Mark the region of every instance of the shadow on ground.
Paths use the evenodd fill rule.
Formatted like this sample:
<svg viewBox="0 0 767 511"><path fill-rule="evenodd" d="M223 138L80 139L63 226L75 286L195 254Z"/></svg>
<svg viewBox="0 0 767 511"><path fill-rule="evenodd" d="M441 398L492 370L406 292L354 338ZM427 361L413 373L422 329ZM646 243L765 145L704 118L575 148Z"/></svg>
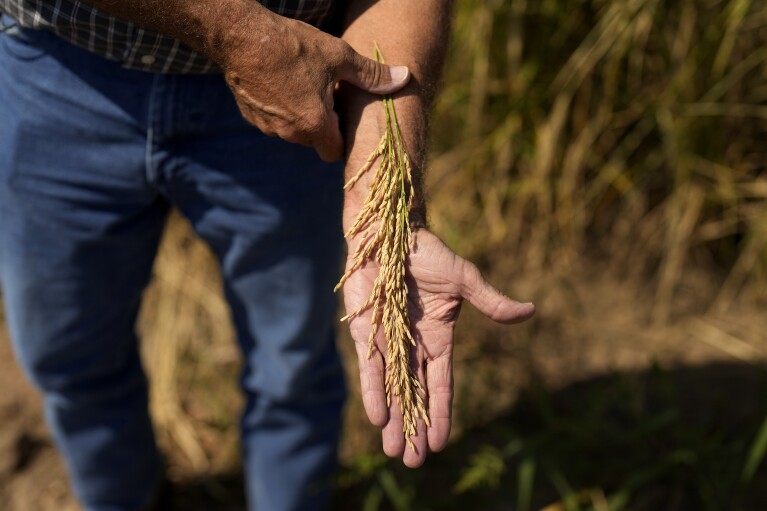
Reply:
<svg viewBox="0 0 767 511"><path fill-rule="evenodd" d="M444 452L430 456L424 469L409 470L378 455L360 456L339 475L333 509L344 510L466 510L584 509L679 510L767 510L767 470L762 464L767 443L767 365L715 364L666 370L656 368L634 373L617 373L573 384L554 393L533 384L511 411L481 426L464 432ZM169 510L244 510L240 474L229 474L175 485ZM761 431L762 445L757 441Z"/></svg>

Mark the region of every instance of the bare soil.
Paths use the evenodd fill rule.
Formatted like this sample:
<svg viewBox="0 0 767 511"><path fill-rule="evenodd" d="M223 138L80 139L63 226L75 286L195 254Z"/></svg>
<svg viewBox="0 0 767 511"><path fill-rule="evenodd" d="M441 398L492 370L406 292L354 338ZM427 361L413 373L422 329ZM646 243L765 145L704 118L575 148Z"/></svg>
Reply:
<svg viewBox="0 0 767 511"><path fill-rule="evenodd" d="M40 397L24 378L14 360L6 331L3 327L0 331L0 407L0 509L11 511L73 511L79 509L70 493L65 467L52 445L50 437L44 424Z"/></svg>
<svg viewBox="0 0 767 511"><path fill-rule="evenodd" d="M456 355L456 426L449 451L471 452L486 425L513 412L521 397L534 385L543 385L552 392L578 393L584 382L597 382L606 375L646 372L660 366L686 379L691 406L700 413L719 415L735 414L737 402L746 407L756 407L760 401L745 397L744 389L753 388L755 379L764 379L767 356L767 317L756 300L744 299L721 312L706 311L716 287L705 278L691 277L679 287L669 323L655 325L651 319L653 291L600 272L599 264L589 269L580 268L548 275L506 276L516 284L507 291L524 299L532 298L538 305L538 317L527 325L510 328L490 325L467 305L457 336ZM13 359L7 333L0 327L0 508L4 511L73 511L79 509L69 490L66 471L45 427L38 393L27 383ZM244 509L239 472L200 473L178 453L168 452L174 482L168 509L200 510L209 509ZM347 462L360 452L376 452L379 440L373 428L366 423L359 402L353 350L344 336L340 342L347 363L351 392L345 439L341 456ZM712 402L712 389L727 389L728 382L741 382L730 400ZM435 474L446 469L438 465L456 457L448 453L435 460ZM709 368L726 365L727 372L716 370L696 372L696 368ZM348 509L341 494L336 500L338 509ZM185 394L185 401L194 405L194 395ZM214 441L209 450L217 449Z"/></svg>

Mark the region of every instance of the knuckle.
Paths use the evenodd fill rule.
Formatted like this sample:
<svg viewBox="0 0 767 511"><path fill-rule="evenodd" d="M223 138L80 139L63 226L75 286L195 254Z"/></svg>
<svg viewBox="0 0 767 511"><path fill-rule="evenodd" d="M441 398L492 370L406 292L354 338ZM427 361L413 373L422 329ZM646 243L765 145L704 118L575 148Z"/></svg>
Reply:
<svg viewBox="0 0 767 511"><path fill-rule="evenodd" d="M306 143L323 130L326 118L326 114L322 108L316 108L305 112L295 119L290 121L284 120L280 120L275 128L277 135L281 138L290 142L302 143Z"/></svg>
<svg viewBox="0 0 767 511"><path fill-rule="evenodd" d="M300 143L303 141L303 137L301 137L299 133L294 130L289 129L278 132L278 137L288 142L295 143Z"/></svg>
<svg viewBox="0 0 767 511"><path fill-rule="evenodd" d="M371 85L383 83L383 73L382 71L383 67L374 61L370 59L364 58L362 64L362 71L367 80Z"/></svg>
<svg viewBox="0 0 767 511"><path fill-rule="evenodd" d="M274 137L279 136L277 132L269 123L258 120L253 121L249 121L253 124L265 135L270 137Z"/></svg>
<svg viewBox="0 0 767 511"><path fill-rule="evenodd" d="M300 135L299 131L291 124L282 122L275 128L276 135L280 138L289 142L299 142Z"/></svg>
<svg viewBox="0 0 767 511"><path fill-rule="evenodd" d="M313 135L321 132L325 125L325 114L323 111L319 111L309 117L306 121L306 132Z"/></svg>
<svg viewBox="0 0 767 511"><path fill-rule="evenodd" d="M263 128L265 129L261 129L262 133L267 136L270 137L277 137L279 136L277 132L268 128Z"/></svg>
<svg viewBox="0 0 767 511"><path fill-rule="evenodd" d="M251 116L245 116L245 119L259 130L265 135L272 137L276 136L276 133L268 123L257 117Z"/></svg>
<svg viewBox="0 0 767 511"><path fill-rule="evenodd" d="M337 48L335 53L333 57L335 61L335 65L339 67L350 64L354 64L358 56L357 52L345 41L341 41Z"/></svg>
<svg viewBox="0 0 767 511"><path fill-rule="evenodd" d="M301 127L304 132L310 135L316 134L322 131L325 123L326 115L323 109L317 109L305 114L302 120L302 125Z"/></svg>

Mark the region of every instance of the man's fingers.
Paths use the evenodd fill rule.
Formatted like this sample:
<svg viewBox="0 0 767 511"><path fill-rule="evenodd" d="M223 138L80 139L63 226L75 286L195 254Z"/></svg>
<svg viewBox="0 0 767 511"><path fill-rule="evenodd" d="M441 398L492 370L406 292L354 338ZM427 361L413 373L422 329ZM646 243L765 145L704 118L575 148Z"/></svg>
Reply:
<svg viewBox="0 0 767 511"><path fill-rule="evenodd" d="M409 444L405 446L402 457L404 465L410 468L416 468L421 466L425 462L427 451L427 429L426 425L422 419L419 419L416 427L416 435L410 437L413 447ZM400 435L405 439L400 430Z"/></svg>
<svg viewBox="0 0 767 511"><path fill-rule="evenodd" d="M312 144L323 161L330 162L339 160L343 157L344 145L343 139L339 127L339 121L337 113L331 109L328 115L326 115L324 124L320 130L312 140Z"/></svg>
<svg viewBox="0 0 767 511"><path fill-rule="evenodd" d="M349 47L344 55L345 59L339 70L339 78L371 93L380 94L391 94L403 88L408 82L411 74L406 66L388 66L377 62L361 55Z"/></svg>
<svg viewBox="0 0 767 511"><path fill-rule="evenodd" d="M379 427L386 425L389 418L389 412L386 402L384 387L384 363L381 355L376 349L370 358L368 358L368 349L366 343L355 342L360 372L361 390L364 408L371 423Z"/></svg>
<svg viewBox="0 0 767 511"><path fill-rule="evenodd" d="M507 324L518 323L526 320L533 316L536 307L531 303L520 303L502 294L485 280L474 264L464 260L463 262L462 295L467 299L481 312L488 317L498 322Z"/></svg>
<svg viewBox="0 0 767 511"><path fill-rule="evenodd" d="M416 435L409 438L413 445L408 444L405 448L402 458L405 465L410 468L416 468L422 465L425 461L427 450L428 441L427 426L423 419L419 418L416 424ZM423 364L418 363L421 358L417 356L413 364L417 364L416 375L423 389L426 389L426 377ZM414 354L414 349L411 353L412 358ZM424 403L428 408L428 402ZM428 399L427 395L424 399Z"/></svg>
<svg viewBox="0 0 767 511"><path fill-rule="evenodd" d="M427 429L429 450L436 452L442 450L447 444L451 428L452 405L453 389L452 358L450 354L446 354L428 362L426 373L428 393L428 411L431 426Z"/></svg>
<svg viewBox="0 0 767 511"><path fill-rule="evenodd" d="M395 397L393 397L388 410L389 419L382 429L382 438L383 450L386 455L393 458L398 458L402 456L406 448L406 443L403 434L403 419Z"/></svg>
<svg viewBox="0 0 767 511"><path fill-rule="evenodd" d="M403 422L402 415L399 408L398 397L392 395L392 401L389 410L389 414L390 418L387 424L382 428L382 440L384 453L388 456L394 458L402 458L404 464L411 468L416 468L422 465L425 461L427 450L427 429L423 420L419 418L416 428L416 434L408 439L412 442L412 447L408 443L403 431Z"/></svg>

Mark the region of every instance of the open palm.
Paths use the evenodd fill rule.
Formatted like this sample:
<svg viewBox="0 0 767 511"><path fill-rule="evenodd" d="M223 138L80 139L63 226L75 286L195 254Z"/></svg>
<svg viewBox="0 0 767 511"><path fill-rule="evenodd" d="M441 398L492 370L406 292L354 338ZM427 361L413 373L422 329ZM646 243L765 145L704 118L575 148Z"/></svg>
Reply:
<svg viewBox="0 0 767 511"><path fill-rule="evenodd" d="M428 448L433 451L441 450L446 444L450 433L453 389L452 362L454 329L463 299L467 299L484 314L497 322L509 324L524 321L534 314L534 305L517 302L503 295L484 280L476 266L457 255L432 233L424 229L413 231L413 243L408 258L408 295L411 329L417 345L411 349L411 363L426 392L425 401L431 423L429 427L419 418L416 435L412 439L416 450L405 449L402 416L395 399L387 407L384 387L386 342L380 330L376 338L376 348L368 359L368 339L371 329L371 309L367 310L349 321L358 357L364 407L371 422L383 428L383 447L386 454L392 457L402 456L406 466L417 467L423 463ZM349 277L344 286L345 309L350 312L362 306L369 297L379 270L376 262L368 261L365 266L358 269Z"/></svg>

